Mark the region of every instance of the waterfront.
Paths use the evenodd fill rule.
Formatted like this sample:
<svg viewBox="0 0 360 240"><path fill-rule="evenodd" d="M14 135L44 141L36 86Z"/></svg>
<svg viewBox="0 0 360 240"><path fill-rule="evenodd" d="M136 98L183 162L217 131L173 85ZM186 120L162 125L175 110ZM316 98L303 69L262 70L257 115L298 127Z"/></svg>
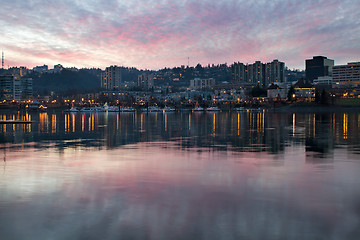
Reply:
<svg viewBox="0 0 360 240"><path fill-rule="evenodd" d="M124 113L65 113L61 112L25 113L3 113L2 119L34 120L33 124L5 124L0 127L0 136L2 156L0 179L0 239L357 239L360 235L360 113L353 112L284 114L261 111L246 112Z"/></svg>

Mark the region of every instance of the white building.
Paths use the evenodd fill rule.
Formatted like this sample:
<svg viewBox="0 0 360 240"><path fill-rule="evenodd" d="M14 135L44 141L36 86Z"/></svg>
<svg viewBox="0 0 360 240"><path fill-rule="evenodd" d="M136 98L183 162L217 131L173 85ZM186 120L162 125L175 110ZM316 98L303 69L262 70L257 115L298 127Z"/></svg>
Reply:
<svg viewBox="0 0 360 240"><path fill-rule="evenodd" d="M319 77L315 79L314 78L313 84L316 85L332 85L333 81L333 78L330 76L321 76Z"/></svg>
<svg viewBox="0 0 360 240"><path fill-rule="evenodd" d="M352 63L348 63L347 65L338 65L333 67L333 87L335 88L356 87L360 86L360 62L356 62Z"/></svg>
<svg viewBox="0 0 360 240"><path fill-rule="evenodd" d="M190 81L190 89L194 90L199 89L211 88L215 86L215 79L211 78L205 79L196 78L191 80Z"/></svg>

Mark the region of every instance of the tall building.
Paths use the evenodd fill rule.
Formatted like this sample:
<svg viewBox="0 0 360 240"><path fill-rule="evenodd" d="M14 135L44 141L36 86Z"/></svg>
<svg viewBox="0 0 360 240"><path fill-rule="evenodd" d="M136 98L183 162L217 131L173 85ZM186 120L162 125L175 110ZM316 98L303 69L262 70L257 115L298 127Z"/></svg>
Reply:
<svg viewBox="0 0 360 240"><path fill-rule="evenodd" d="M142 75L138 75L138 86L144 88L148 89L154 86L154 76L151 74L140 74Z"/></svg>
<svg viewBox="0 0 360 240"><path fill-rule="evenodd" d="M22 78L18 75L6 74L8 75L0 75L0 100L6 100L10 101L13 100L18 101L31 98L33 94L33 89L32 78Z"/></svg>
<svg viewBox="0 0 360 240"><path fill-rule="evenodd" d="M264 77L265 70L265 66L262 62L258 61L257 61L254 63L249 65L249 73L250 73L249 77L251 80L251 82L258 86L265 87L265 75Z"/></svg>
<svg viewBox="0 0 360 240"><path fill-rule="evenodd" d="M232 65L233 81L237 83L247 84L254 85L254 86L258 85L262 87L268 87L272 83L285 82L285 63L276 59L271 62L265 64L259 61L254 62L256 63L250 64L245 65L239 62Z"/></svg>
<svg viewBox="0 0 360 240"><path fill-rule="evenodd" d="M323 56L314 56L313 59L307 59L306 62L306 79L307 81L312 83L314 79L316 79L319 77L328 76L332 76L332 69L334 65L334 60L328 58Z"/></svg>
<svg viewBox="0 0 360 240"><path fill-rule="evenodd" d="M33 97L33 79L31 78L27 78L23 77L22 79L21 77L21 90L22 92L21 99L28 99Z"/></svg>
<svg viewBox="0 0 360 240"><path fill-rule="evenodd" d="M14 76L12 75L8 75L0 75L0 99L3 100L14 100Z"/></svg>
<svg viewBox="0 0 360 240"><path fill-rule="evenodd" d="M285 82L285 63L280 61L276 59L269 63L266 63L265 70L265 85L268 86L273 83L281 83Z"/></svg>
<svg viewBox="0 0 360 240"><path fill-rule="evenodd" d="M231 67L232 67L232 71L233 81L239 83L244 83L248 80L247 77L247 66L240 62L236 62L238 63L234 63Z"/></svg>
<svg viewBox="0 0 360 240"><path fill-rule="evenodd" d="M103 73L101 75L101 87L110 90L115 89L119 89L120 85L120 84L122 81L121 72L121 68L117 66L109 66L111 67L107 67Z"/></svg>
<svg viewBox="0 0 360 240"><path fill-rule="evenodd" d="M353 63L349 63L346 65L338 65L333 67L333 87L337 88L346 87L359 87L360 85L360 62L355 62Z"/></svg>

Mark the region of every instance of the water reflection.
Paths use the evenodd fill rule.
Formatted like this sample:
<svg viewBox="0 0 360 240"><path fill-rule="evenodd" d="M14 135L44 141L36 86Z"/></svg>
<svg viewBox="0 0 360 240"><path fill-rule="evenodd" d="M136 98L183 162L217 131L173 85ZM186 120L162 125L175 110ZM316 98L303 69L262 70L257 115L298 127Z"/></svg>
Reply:
<svg viewBox="0 0 360 240"><path fill-rule="evenodd" d="M64 113L60 112L46 113L17 113L1 114L1 119L18 119L34 121L34 124L3 124L0 129L1 142L17 143L26 142L37 142L39 147L46 147L46 143L50 141L61 143L57 147L76 146L80 145L113 148L139 142L168 141L175 141L183 148L217 148L226 149L230 148L235 151L265 151L276 153L284 151L285 146L293 144L300 144L305 145L307 151L316 152L320 154L327 154L335 147L347 144L357 153L359 146L360 113L341 113L319 114L312 113L300 114L283 114L264 112L247 112L239 113L233 112L211 113L119 113Z"/></svg>
<svg viewBox="0 0 360 240"><path fill-rule="evenodd" d="M34 124L1 125L0 132L2 160L0 166L0 239L211 239L358 239L360 235L360 162L359 113L303 114L285 114L249 111L245 112L195 113L64 113L60 112L40 113L9 113L1 115L3 119L20 119L33 120Z"/></svg>

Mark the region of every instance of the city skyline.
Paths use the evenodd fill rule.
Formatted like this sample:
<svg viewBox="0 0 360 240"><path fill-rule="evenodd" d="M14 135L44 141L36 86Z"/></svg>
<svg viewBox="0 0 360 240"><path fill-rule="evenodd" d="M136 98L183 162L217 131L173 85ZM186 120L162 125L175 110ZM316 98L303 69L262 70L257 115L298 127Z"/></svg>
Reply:
<svg viewBox="0 0 360 240"><path fill-rule="evenodd" d="M1 50L5 52L5 66L26 66L30 68L44 64L51 66L60 63L67 67L98 67L103 69L108 66L115 65L157 70L166 67L185 65L195 66L198 62L203 65L239 62L250 63L257 61L269 62L275 59L285 62L289 68L305 69L305 60L319 54L335 60L336 65L357 61L360 50L360 38L358 34L360 26L359 13L355 10L360 7L360 2L352 0L342 1L335 0L327 1L255 1L215 1L211 0L199 2L195 1L138 1L134 2L110 1L64 1L55 4L47 1L11 1L5 0L0 11L0 21L2 28L0 39Z"/></svg>

